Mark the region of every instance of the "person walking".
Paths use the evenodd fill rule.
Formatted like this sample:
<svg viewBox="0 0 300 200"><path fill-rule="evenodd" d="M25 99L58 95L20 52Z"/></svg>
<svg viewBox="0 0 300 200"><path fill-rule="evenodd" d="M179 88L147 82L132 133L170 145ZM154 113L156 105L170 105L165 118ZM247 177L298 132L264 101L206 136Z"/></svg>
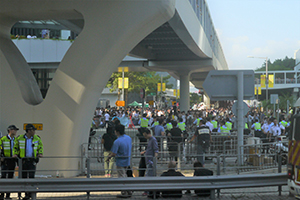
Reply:
<svg viewBox="0 0 300 200"><path fill-rule="evenodd" d="M118 178L126 178L127 176L127 171L130 167L130 162L132 146L132 138L125 134L125 128L123 125L119 124L115 126L115 132L118 138L115 140L111 149L111 152L106 162L109 162L112 157L115 157ZM127 198L131 197L132 193L131 191L121 191L121 195L117 195L118 198Z"/></svg>
<svg viewBox="0 0 300 200"><path fill-rule="evenodd" d="M7 129L8 133L7 135L2 137L0 140L1 166L1 178L4 179L9 178L13 178L14 174L15 167L17 162L16 158L12 158L13 156L13 150L15 142L15 138L18 130L20 129L15 126L16 125L10 125ZM10 193L6 193L6 199L11 199L10 197ZM0 198L0 200L3 200L4 198L4 193L1 193Z"/></svg>
<svg viewBox="0 0 300 200"><path fill-rule="evenodd" d="M13 157L15 158L19 157L22 161L22 178L34 178L36 170L36 166L39 161L39 157L43 157L43 144L41 139L39 136L35 135L35 132L36 128L32 125L34 124L27 124L26 127L26 133L19 136L16 139L13 151ZM25 193L25 198L24 196L23 200L27 200L31 198L31 193Z"/></svg>
<svg viewBox="0 0 300 200"><path fill-rule="evenodd" d="M117 139L117 137L114 132L114 127L112 126L108 126L106 130L107 130L105 134L102 136L101 143L103 144L104 148L104 161L105 177L112 177L112 170L114 162L114 159L111 159L107 161L108 158L111 153L111 149L115 140Z"/></svg>
<svg viewBox="0 0 300 200"><path fill-rule="evenodd" d="M205 161L204 154L208 149L210 145L211 137L210 131L209 127L206 126L204 120L200 120L199 125L199 126L195 132L194 136L192 138L189 142L190 144L196 137L197 139L197 160L203 164L203 166Z"/></svg>

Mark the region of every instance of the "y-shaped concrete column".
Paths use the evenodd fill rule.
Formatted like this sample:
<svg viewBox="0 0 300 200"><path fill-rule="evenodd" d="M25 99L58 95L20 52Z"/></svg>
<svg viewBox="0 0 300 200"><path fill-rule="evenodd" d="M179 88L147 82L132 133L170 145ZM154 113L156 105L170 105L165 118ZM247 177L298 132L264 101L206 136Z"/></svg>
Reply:
<svg viewBox="0 0 300 200"><path fill-rule="evenodd" d="M130 1L118 0L108 1L100 0L96 1L82 0L2 0L0 4L0 113L1 132L5 132L8 125L15 124L22 129L24 123L43 123L44 131L38 132L44 143L44 156L80 156L80 145L88 141L88 133L91 122L91 117L99 95L105 86L111 74L129 51L151 32L171 18L175 11L175 0L160 0ZM43 101L33 76L23 57L10 39L10 30L15 22L23 20L64 19L80 19L84 19L84 27L81 33L67 52L58 69L52 81L46 97ZM77 171L71 172L63 172L62 169L75 170L80 169L78 158L68 159L54 159L44 158L38 165L38 169L49 170L58 170L66 176L76 175ZM43 174L53 174L53 172L43 172Z"/></svg>
<svg viewBox="0 0 300 200"><path fill-rule="evenodd" d="M189 81L190 75L189 73L187 74L180 74L180 111L185 111L185 112L189 110L190 106L190 92Z"/></svg>

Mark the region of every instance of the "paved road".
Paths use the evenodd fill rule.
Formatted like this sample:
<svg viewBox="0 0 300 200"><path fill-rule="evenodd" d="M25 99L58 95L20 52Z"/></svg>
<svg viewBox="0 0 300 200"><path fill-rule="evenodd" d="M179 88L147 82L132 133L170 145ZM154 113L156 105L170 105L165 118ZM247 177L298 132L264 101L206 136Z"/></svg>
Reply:
<svg viewBox="0 0 300 200"><path fill-rule="evenodd" d="M251 188L247 189L241 189L221 190L220 198L218 199L216 194L216 199L223 200L232 200L230 199L239 200L291 200L296 198L289 196L288 187L283 185L282 191L282 195L280 197L278 191L278 187ZM45 193L43 194L39 194L37 199L42 200L61 200L59 199L66 200L86 200L87 198L86 194L82 193ZM114 200L118 200L121 198L116 198L116 194L120 194L120 192L107 192L105 193L91 193L90 200L103 199ZM145 196L142 196L142 192L135 192L131 198L135 200L140 199L150 199ZM183 195L182 200L210 199L208 198L200 198L192 194L193 195ZM17 199L17 194L12 194L13 199ZM176 200L173 198L168 198L168 200Z"/></svg>

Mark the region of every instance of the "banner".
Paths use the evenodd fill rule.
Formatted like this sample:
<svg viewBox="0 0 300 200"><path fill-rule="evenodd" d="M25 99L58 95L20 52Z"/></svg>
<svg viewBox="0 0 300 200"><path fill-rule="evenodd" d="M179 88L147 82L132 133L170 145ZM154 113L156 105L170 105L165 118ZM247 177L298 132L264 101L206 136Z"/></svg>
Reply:
<svg viewBox="0 0 300 200"><path fill-rule="evenodd" d="M265 75L261 75L261 87L266 87L266 76Z"/></svg>
<svg viewBox="0 0 300 200"><path fill-rule="evenodd" d="M157 91L160 92L161 90L161 83L158 83L157 86Z"/></svg>
<svg viewBox="0 0 300 200"><path fill-rule="evenodd" d="M177 89L177 96L175 97L180 98L180 91L181 90Z"/></svg>
<svg viewBox="0 0 300 200"><path fill-rule="evenodd" d="M254 94L257 95L257 87L254 87Z"/></svg>
<svg viewBox="0 0 300 200"><path fill-rule="evenodd" d="M176 93L177 95L176 89L173 89L173 96L177 97L175 96L177 96Z"/></svg>
<svg viewBox="0 0 300 200"><path fill-rule="evenodd" d="M126 78L124 78L124 89L128 89L129 81L128 77ZM123 82L122 78L118 78L118 88L121 89L122 89L123 83Z"/></svg>
<svg viewBox="0 0 300 200"><path fill-rule="evenodd" d="M162 91L165 92L166 90L166 83L162 83Z"/></svg>
<svg viewBox="0 0 300 200"><path fill-rule="evenodd" d="M273 88L274 86L274 75L268 75L269 77L269 82L268 86L269 88Z"/></svg>
<svg viewBox="0 0 300 200"><path fill-rule="evenodd" d="M263 94L261 92L261 87L258 87L258 95L259 95Z"/></svg>

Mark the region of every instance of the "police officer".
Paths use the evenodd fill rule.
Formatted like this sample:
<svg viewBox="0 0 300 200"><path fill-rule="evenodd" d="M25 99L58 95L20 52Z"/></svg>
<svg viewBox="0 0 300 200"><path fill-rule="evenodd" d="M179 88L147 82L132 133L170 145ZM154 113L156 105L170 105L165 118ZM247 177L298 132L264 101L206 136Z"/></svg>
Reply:
<svg viewBox="0 0 300 200"><path fill-rule="evenodd" d="M210 145L211 138L210 131L209 127L205 125L205 121L200 119L199 126L196 131L194 135L190 141L188 142L191 143L197 136L197 160L203 164L204 166L205 159L204 154L208 149Z"/></svg>
<svg viewBox="0 0 300 200"><path fill-rule="evenodd" d="M146 118L147 114L145 112L143 115L143 118L140 119L140 126L146 128L148 127L148 122L150 121Z"/></svg>
<svg viewBox="0 0 300 200"><path fill-rule="evenodd" d="M19 136L16 139L13 151L14 156L12 157L18 157L22 159L22 178L34 178L36 169L36 164L38 163L39 159L39 158L43 156L43 144L40 137L34 134L36 129L33 125L34 124L27 124L26 127L26 133ZM31 193L25 193L25 198L24 196L23 200L27 200L31 198Z"/></svg>
<svg viewBox="0 0 300 200"><path fill-rule="evenodd" d="M8 133L5 137L4 135L0 140L1 158L1 177L2 179L9 178L13 178L16 164L16 159L11 157L13 157L13 150L15 142L15 137L19 129L14 125L10 125L7 129ZM6 199L11 199L10 197L10 193L6 193ZM4 198L4 193L1 193L0 198L0 200L3 200Z"/></svg>
<svg viewBox="0 0 300 200"><path fill-rule="evenodd" d="M230 134L230 130L226 127L228 126L225 126L225 121L221 121L220 124L220 126L218 130L218 133L221 133L221 135L229 135Z"/></svg>
<svg viewBox="0 0 300 200"><path fill-rule="evenodd" d="M258 120L257 118L255 121L255 122L251 127L253 130L254 128L254 133L255 137L260 137L261 138L262 137L261 124Z"/></svg>

